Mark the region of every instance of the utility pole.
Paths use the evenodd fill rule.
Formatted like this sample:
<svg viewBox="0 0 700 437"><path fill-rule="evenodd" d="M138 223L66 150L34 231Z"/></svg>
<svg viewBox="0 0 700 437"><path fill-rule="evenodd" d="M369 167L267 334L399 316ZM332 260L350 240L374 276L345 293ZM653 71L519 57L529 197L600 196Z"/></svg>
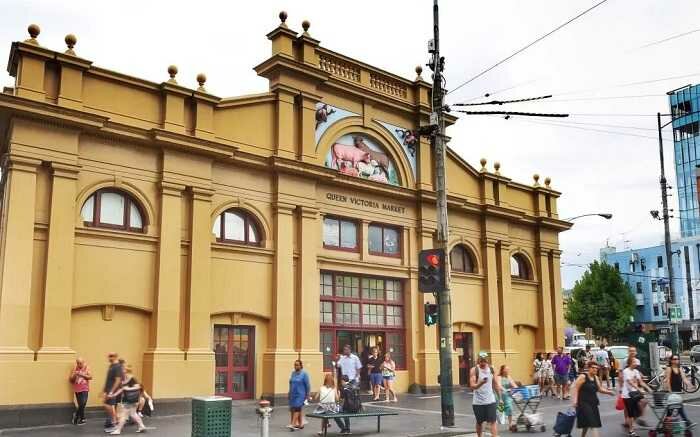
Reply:
<svg viewBox="0 0 700 437"><path fill-rule="evenodd" d="M446 142L444 116L444 93L441 74L444 67L444 58L440 57L439 44L439 15L438 0L434 0L433 10L434 34L431 50L433 57L431 61L433 73L432 108L430 124L434 126L431 142L435 158L435 165L437 200L437 247L446 251L444 257L446 276L444 289L436 293L439 312L440 348L439 346L440 366L441 407L442 427L455 427L454 416L452 361L452 332L450 286L450 269L448 243L448 218L446 192L446 172L445 168L446 150Z"/></svg>
<svg viewBox="0 0 700 437"><path fill-rule="evenodd" d="M670 302L675 305L676 301L675 287L673 275L672 250L671 244L668 203L667 182L665 175L661 117L661 113L657 113L657 120L660 158L660 181L662 201L662 216L664 224L664 239L667 264L669 287ZM671 327L672 345L672 354L679 354L678 331L678 325L671 318L671 311L667 311Z"/></svg>

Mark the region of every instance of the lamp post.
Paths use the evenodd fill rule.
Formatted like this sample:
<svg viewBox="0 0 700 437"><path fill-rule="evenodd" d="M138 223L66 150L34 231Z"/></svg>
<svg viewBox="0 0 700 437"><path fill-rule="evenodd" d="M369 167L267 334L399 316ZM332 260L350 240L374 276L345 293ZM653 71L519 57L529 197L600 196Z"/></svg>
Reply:
<svg viewBox="0 0 700 437"><path fill-rule="evenodd" d="M613 215L614 214L608 213L587 213L589 214L584 214L569 218L563 220L566 221L572 221L580 218L592 216L598 216L608 220L612 219Z"/></svg>

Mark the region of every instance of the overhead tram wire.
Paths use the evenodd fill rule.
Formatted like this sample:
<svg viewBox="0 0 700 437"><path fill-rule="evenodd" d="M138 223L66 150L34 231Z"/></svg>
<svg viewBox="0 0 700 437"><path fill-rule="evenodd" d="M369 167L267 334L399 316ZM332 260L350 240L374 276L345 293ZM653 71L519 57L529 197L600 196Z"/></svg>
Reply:
<svg viewBox="0 0 700 437"><path fill-rule="evenodd" d="M605 127L636 130L649 131L657 132L658 130L654 128L648 128L636 126L623 125L613 124L591 123L581 122L577 122L569 120L557 120L556 123L576 125L590 126Z"/></svg>
<svg viewBox="0 0 700 437"><path fill-rule="evenodd" d="M526 98L510 100L492 100L487 102L469 103L455 103L450 106L464 107L469 106L494 105L501 105L510 103L514 103L527 102L545 99L551 98L553 95L546 95L542 96L530 98Z"/></svg>
<svg viewBox="0 0 700 437"><path fill-rule="evenodd" d="M580 18L608 1L609 0L602 0L591 7L587 9L545 34L536 39L490 67L482 71L476 75L458 85L458 86L448 92L447 94L451 94L464 86L468 84L516 56L564 27Z"/></svg>
<svg viewBox="0 0 700 437"><path fill-rule="evenodd" d="M671 36L666 38L649 43L641 46L636 49L641 49L650 47L656 45L661 44L665 42L679 38L698 32L700 32L700 28L674 35Z"/></svg>

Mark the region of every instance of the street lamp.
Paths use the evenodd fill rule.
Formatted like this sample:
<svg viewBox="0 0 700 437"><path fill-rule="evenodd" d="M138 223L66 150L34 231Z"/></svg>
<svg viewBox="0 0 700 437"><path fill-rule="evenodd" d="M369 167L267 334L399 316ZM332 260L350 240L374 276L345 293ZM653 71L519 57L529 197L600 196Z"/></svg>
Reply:
<svg viewBox="0 0 700 437"><path fill-rule="evenodd" d="M584 217L594 216L598 216L603 218L607 220L610 220L613 216L613 214L609 213L589 213L569 218L563 220L567 221L571 221Z"/></svg>

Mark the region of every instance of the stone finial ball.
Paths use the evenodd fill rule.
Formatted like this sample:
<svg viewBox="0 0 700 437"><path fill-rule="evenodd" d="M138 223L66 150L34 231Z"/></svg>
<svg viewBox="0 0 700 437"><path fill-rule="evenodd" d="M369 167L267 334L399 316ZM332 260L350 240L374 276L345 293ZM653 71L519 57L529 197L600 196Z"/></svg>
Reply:
<svg viewBox="0 0 700 437"><path fill-rule="evenodd" d="M310 21L308 20L304 20L302 23L302 27L304 31L304 32L308 32L308 30L310 27Z"/></svg>
<svg viewBox="0 0 700 437"><path fill-rule="evenodd" d="M36 24L30 24L27 29L28 32L31 37L32 38L36 38L40 33L40 27Z"/></svg>
<svg viewBox="0 0 700 437"><path fill-rule="evenodd" d="M176 65L170 65L167 71L171 78L173 78L177 75L178 71L178 69Z"/></svg>
<svg viewBox="0 0 700 437"><path fill-rule="evenodd" d="M203 86L207 79L206 75L203 73L199 73L196 77L196 79L200 86Z"/></svg>
<svg viewBox="0 0 700 437"><path fill-rule="evenodd" d="M540 178L540 175L536 173L536 174L533 175L533 178L535 182L538 182Z"/></svg>
<svg viewBox="0 0 700 437"><path fill-rule="evenodd" d="M415 70L416 74L420 76L423 70L422 66L419 65L415 67Z"/></svg>
<svg viewBox="0 0 700 437"><path fill-rule="evenodd" d="M481 158L480 160L480 164L482 165L483 168L486 165L487 161L485 158Z"/></svg>
<svg viewBox="0 0 700 437"><path fill-rule="evenodd" d="M286 11L280 11L278 16L281 22L281 23L285 23L288 17L288 15Z"/></svg>
<svg viewBox="0 0 700 437"><path fill-rule="evenodd" d="M501 166L500 162L496 161L493 165L494 165L494 169L497 171L499 170Z"/></svg>
<svg viewBox="0 0 700 437"><path fill-rule="evenodd" d="M77 37L73 34L67 34L64 40L67 46L71 49L74 47L77 42Z"/></svg>
<svg viewBox="0 0 700 437"><path fill-rule="evenodd" d="M544 181L546 186L549 186L551 183L551 179L550 177L546 177Z"/></svg>

